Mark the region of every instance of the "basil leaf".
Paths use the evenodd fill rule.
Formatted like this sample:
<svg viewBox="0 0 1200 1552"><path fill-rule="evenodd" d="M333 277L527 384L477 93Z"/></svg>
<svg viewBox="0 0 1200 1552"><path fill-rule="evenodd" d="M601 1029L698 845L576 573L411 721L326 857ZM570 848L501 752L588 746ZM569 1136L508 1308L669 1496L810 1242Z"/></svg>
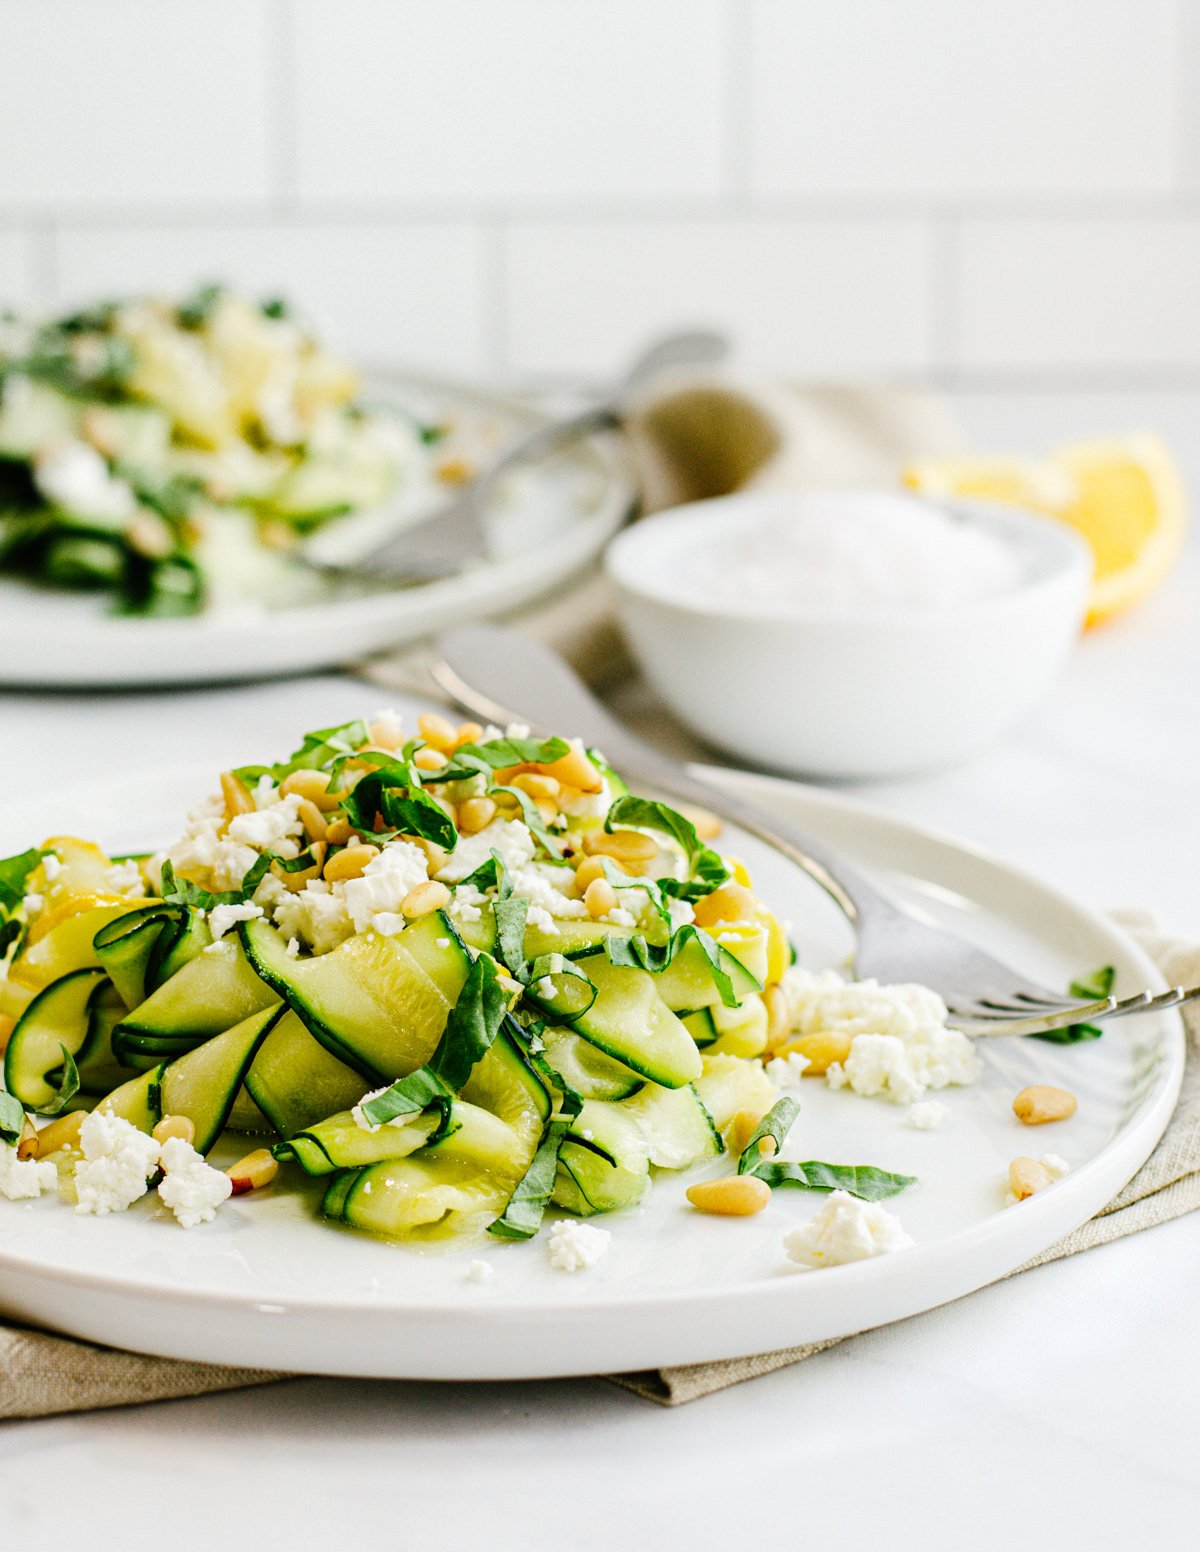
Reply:
<svg viewBox="0 0 1200 1552"><path fill-rule="evenodd" d="M58 1115L75 1096L79 1092L80 1082L77 1065L71 1052L60 1042L59 1047L63 1057L62 1078L56 1099L42 1106L32 1107L35 1114L50 1117Z"/></svg>
<svg viewBox="0 0 1200 1552"><path fill-rule="evenodd" d="M891 1173L872 1166L835 1165L817 1161L798 1163L777 1161L776 1157L800 1111L799 1102L786 1096L776 1101L749 1139L739 1161L738 1175L750 1175L763 1180L772 1189L789 1186L825 1191L841 1189L865 1201L877 1201L899 1193L915 1182L916 1177ZM764 1158L759 1145L767 1137L775 1142L775 1153Z"/></svg>
<svg viewBox="0 0 1200 1552"><path fill-rule="evenodd" d="M32 848L24 852L0 861L0 957L4 954L13 941L23 935L24 923L14 918L22 907L29 877L41 862L43 854L39 848Z"/></svg>
<svg viewBox="0 0 1200 1552"><path fill-rule="evenodd" d="M407 1115L420 1113L434 1105L447 1109L455 1093L428 1065L417 1070L393 1084L381 1094L361 1105L362 1115L373 1125L378 1126Z"/></svg>
<svg viewBox="0 0 1200 1552"><path fill-rule="evenodd" d="M611 832L615 824L620 823L664 833L676 841L684 851L688 866L688 879L684 881L665 879L659 881L663 892L673 897L692 901L702 898L727 881L731 875L723 859L700 840L693 824L684 816L667 804L634 796L625 796L617 799L611 806L604 827Z"/></svg>
<svg viewBox="0 0 1200 1552"><path fill-rule="evenodd" d="M1072 982L1069 987L1069 994L1082 1000L1097 1001L1111 995L1116 975L1114 966L1104 966L1088 976ZM1101 1038L1104 1032L1103 1028L1095 1024L1079 1023L1062 1028L1046 1031L1030 1037L1061 1045L1081 1043Z"/></svg>
<svg viewBox="0 0 1200 1552"><path fill-rule="evenodd" d="M571 746L562 738L554 737L544 740L501 737L483 742L463 745L454 751L453 759L457 761L465 756L480 760L491 769L501 769L521 764L541 764L552 763L568 754Z"/></svg>
<svg viewBox="0 0 1200 1552"><path fill-rule="evenodd" d="M688 941L696 941L708 962L713 981L724 1005L730 1007L741 1006L731 978L731 966L736 965L738 972L752 980L756 990L762 987L735 958L706 932L693 924L684 924L664 946L649 945L641 934L623 938L611 935L604 938L604 950L612 965L640 968L654 974L664 971Z"/></svg>
<svg viewBox="0 0 1200 1552"><path fill-rule="evenodd" d="M379 817L394 833L420 836L451 852L457 843L457 831L454 821L434 798L423 790L421 772L412 762L375 751L367 751L361 757L375 766L375 770L361 777L344 799L343 808L352 825L366 835L373 834Z"/></svg>
<svg viewBox="0 0 1200 1552"><path fill-rule="evenodd" d="M293 772L304 769L329 770L337 761L351 756L371 739L369 728L360 718L340 725L306 733L300 746L288 759L273 765L250 765L236 768L232 774L249 786L266 774L277 784Z"/></svg>
<svg viewBox="0 0 1200 1552"><path fill-rule="evenodd" d="M670 912L659 881L647 876L632 876L626 873L609 857L599 854L603 877L616 889L640 888L645 891L654 909L668 927L670 923Z"/></svg>
<svg viewBox="0 0 1200 1552"><path fill-rule="evenodd" d="M165 903L182 905L207 912L218 905L243 903L250 899L275 859L273 852L263 852L248 870L237 889L215 893L211 892L185 878L178 878L169 859L162 864L161 895ZM289 870L295 870L294 863Z"/></svg>
<svg viewBox="0 0 1200 1552"><path fill-rule="evenodd" d="M522 814L522 821L542 847L552 857L561 858L561 849L559 841L553 836L546 826L534 800L523 790L503 785L494 785L489 788L489 792L500 792L509 794L517 800Z"/></svg>
<svg viewBox="0 0 1200 1552"><path fill-rule="evenodd" d="M521 1040L517 1041L536 1071L563 1094L558 1111L550 1121L532 1161L510 1198L502 1215L489 1227L488 1232L500 1238L515 1240L532 1238L539 1230L556 1181L560 1150L583 1106L583 1098L555 1069Z"/></svg>
<svg viewBox="0 0 1200 1552"><path fill-rule="evenodd" d="M21 1102L0 1084L0 1140L16 1143L24 1133L25 1112Z"/></svg>
<svg viewBox="0 0 1200 1552"><path fill-rule="evenodd" d="M529 906L529 902L520 896L510 894L495 901L493 910L497 937L496 947L499 959L516 979L524 983L528 980L528 965L524 952L524 937Z"/></svg>

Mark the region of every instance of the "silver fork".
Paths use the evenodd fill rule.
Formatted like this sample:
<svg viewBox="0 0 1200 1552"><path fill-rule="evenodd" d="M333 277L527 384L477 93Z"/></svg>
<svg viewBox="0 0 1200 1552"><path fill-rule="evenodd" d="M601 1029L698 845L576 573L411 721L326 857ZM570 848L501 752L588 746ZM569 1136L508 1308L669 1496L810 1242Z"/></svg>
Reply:
<svg viewBox="0 0 1200 1552"><path fill-rule="evenodd" d="M1200 986L1090 1000L1066 997L1033 981L952 932L929 924L888 899L852 865L814 836L782 822L708 784L628 731L598 702L559 656L541 644L510 629L475 624L442 635L432 674L445 694L476 717L502 724L518 719L546 732L563 731L601 749L617 770L657 792L712 810L761 839L797 864L828 892L857 930L857 974L884 982L916 982L932 988L944 999L954 1023L976 1035L1024 1035L1044 1033L1074 1024L1170 1008L1200 995Z"/></svg>
<svg viewBox="0 0 1200 1552"><path fill-rule="evenodd" d="M327 563L301 554L298 562L331 581L388 583L394 586L416 585L456 574L472 563L485 559L489 549L484 519L488 500L500 479L519 463L535 461L588 434L619 428L626 403L634 391L670 369L717 365L731 350L727 337L708 330L689 330L666 335L644 348L601 402L569 415L543 422L510 445L447 502L348 564Z"/></svg>

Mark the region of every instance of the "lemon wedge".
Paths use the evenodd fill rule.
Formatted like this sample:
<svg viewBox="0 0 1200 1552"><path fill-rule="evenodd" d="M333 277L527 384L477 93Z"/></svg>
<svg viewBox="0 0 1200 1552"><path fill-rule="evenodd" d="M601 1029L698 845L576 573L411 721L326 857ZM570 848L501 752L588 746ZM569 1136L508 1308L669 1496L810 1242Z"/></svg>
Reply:
<svg viewBox="0 0 1200 1552"><path fill-rule="evenodd" d="M1179 554L1186 530L1186 500L1182 478L1166 446L1156 436L1145 434L1118 440L1081 443L1061 448L1042 460L966 456L920 461L904 470L903 481L914 490L933 496L957 496L1003 501L1052 515L1073 526L1090 543L1096 563L1088 610L1088 624L1095 624L1123 611L1147 596L1162 580Z"/></svg>

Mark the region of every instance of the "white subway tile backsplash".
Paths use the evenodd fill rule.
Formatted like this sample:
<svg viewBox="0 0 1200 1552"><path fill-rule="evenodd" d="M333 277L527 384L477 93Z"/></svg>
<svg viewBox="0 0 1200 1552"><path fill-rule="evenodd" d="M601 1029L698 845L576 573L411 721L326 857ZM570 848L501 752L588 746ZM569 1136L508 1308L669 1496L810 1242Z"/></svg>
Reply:
<svg viewBox="0 0 1200 1552"><path fill-rule="evenodd" d="M484 367L479 235L469 223L429 224L170 226L138 227L114 231L68 227L58 241L59 300L73 302L99 295L125 294L142 288L177 291L207 280L226 280L264 296L282 293L319 324L329 340L366 363L399 364L472 373Z"/></svg>
<svg viewBox="0 0 1200 1552"><path fill-rule="evenodd" d="M260 0L6 0L3 16L4 85L0 95L0 206L55 211L65 208L143 205L184 209L218 201L240 205L268 198L270 180L269 79L271 6Z"/></svg>
<svg viewBox="0 0 1200 1552"><path fill-rule="evenodd" d="M1168 191L1174 174L1176 0L795 0L749 0L752 19L752 184L757 194L871 197L977 198L1026 194L1120 194Z"/></svg>
<svg viewBox="0 0 1200 1552"><path fill-rule="evenodd" d="M1079 368L1109 370L1195 369L1200 360L1200 217L1189 218L998 221L966 222L960 240L961 285L958 364L962 370L1040 371Z"/></svg>
<svg viewBox="0 0 1200 1552"><path fill-rule="evenodd" d="M922 223L904 220L827 222L740 219L704 221L529 223L513 228L507 248L509 365L520 371L547 374L599 373L615 371L649 335L674 325L709 324L729 329L745 357L802 375L878 372L918 373L930 364L932 268L929 236Z"/></svg>
<svg viewBox="0 0 1200 1552"><path fill-rule="evenodd" d="M303 200L333 202L561 200L576 204L592 199L712 196L719 192L723 123L722 0L372 0L298 0L295 31L298 190Z"/></svg>

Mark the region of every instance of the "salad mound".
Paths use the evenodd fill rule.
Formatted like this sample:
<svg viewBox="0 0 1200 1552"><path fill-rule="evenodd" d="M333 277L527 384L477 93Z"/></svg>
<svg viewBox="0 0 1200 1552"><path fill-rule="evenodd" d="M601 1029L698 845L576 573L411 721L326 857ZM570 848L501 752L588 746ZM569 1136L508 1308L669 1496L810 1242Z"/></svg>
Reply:
<svg viewBox="0 0 1200 1552"><path fill-rule="evenodd" d="M869 1166L784 1162L781 1151L798 1106L777 1094L803 1072L813 996L777 917L757 896L744 866L715 848L718 822L630 792L600 754L576 741L423 716L413 737L386 714L309 733L288 760L227 771L165 852L114 861L91 842L58 836L0 864L0 1044L6 1045L0 1104L0 1194L38 1195L56 1164L58 1190L82 1212L123 1211L153 1186L183 1224L207 1221L227 1197L307 1175L323 1182L323 1214L361 1230L410 1241L480 1232L518 1240L536 1235L549 1205L584 1218L637 1204L655 1171L677 1171L740 1152L739 1172L766 1182L881 1199L910 1181ZM229 1130L260 1134L254 1152L224 1173L203 1159Z"/></svg>
<svg viewBox="0 0 1200 1552"><path fill-rule="evenodd" d="M39 324L0 316L0 568L55 588L102 590L123 613L165 616L191 614L208 605L296 585L285 556L301 537L336 516L384 504L401 482L426 476L425 431L399 413L356 403L359 382L351 367L325 351L281 299L257 303L211 284L182 299L143 298L109 302Z"/></svg>

